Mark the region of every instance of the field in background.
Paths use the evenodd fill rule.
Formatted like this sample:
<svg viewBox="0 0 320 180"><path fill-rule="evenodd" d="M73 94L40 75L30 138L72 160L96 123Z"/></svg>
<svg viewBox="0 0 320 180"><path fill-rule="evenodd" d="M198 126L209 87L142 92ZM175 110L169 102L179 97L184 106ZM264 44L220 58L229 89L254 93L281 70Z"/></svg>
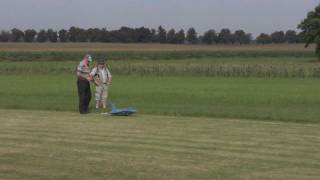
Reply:
<svg viewBox="0 0 320 180"><path fill-rule="evenodd" d="M313 52L313 47L304 48L303 44L256 45L235 45L231 46L215 45L210 46L194 45L174 45L152 44L107 44L99 43L95 44L85 43L43 43L2 43L0 46L0 74L19 74L23 73L38 74L45 74L62 73L67 74L74 73L74 67L84 55L86 53L91 53L96 60L103 59L108 59L110 67L115 75L165 76L169 75L174 76L198 76L221 77L297 77L303 78L310 77L320 77L320 63L317 62Z"/></svg>
<svg viewBox="0 0 320 180"><path fill-rule="evenodd" d="M257 51L255 50L264 51L289 51L293 52L300 51L305 51L309 52L314 50L314 46L311 45L309 48L304 48L304 44L289 44L255 45L214 45L210 46L206 45L181 45L159 44L142 44L144 43L136 44L108 43L0 43L0 51L4 52L13 51L54 51L52 52L58 51L81 52L104 51L187 51L193 50L214 51L228 51L232 50L239 51Z"/></svg>
<svg viewBox="0 0 320 180"><path fill-rule="evenodd" d="M320 176L320 124L303 124L276 122L264 122L228 119L218 119L154 116L139 115L130 118L104 117L98 114L91 114L87 116L81 116L77 113L63 112L4 110L0 110L0 179L23 179L27 180L48 179L184 179L271 179L295 180L302 179L317 180Z"/></svg>
<svg viewBox="0 0 320 180"><path fill-rule="evenodd" d="M320 77L320 63L311 62L315 59L311 57L283 57L279 58L269 57L217 57L215 58L198 58L174 60L112 60L108 61L109 68L112 69L112 72L117 75L128 75L151 76L185 76L208 77L262 77L266 78L279 77L297 77L301 78L312 77ZM75 68L79 62L77 61L27 61L18 61L20 62L5 60L7 61L0 61L0 74L6 75L11 74L75 74Z"/></svg>
<svg viewBox="0 0 320 180"><path fill-rule="evenodd" d="M318 109L320 102L319 90L320 64L316 62L311 48L305 49L302 44L291 45L241 46L212 46L143 44L124 44L52 43L30 43L9 43L0 45L0 79L2 87L0 91L0 107L4 108L64 110L77 111L77 94L75 88L75 68L88 49L95 59L103 59L107 56L110 69L114 76L114 83L110 90L110 99L120 105L137 107L141 113L175 115L226 117L305 122L318 122L320 116Z"/></svg>

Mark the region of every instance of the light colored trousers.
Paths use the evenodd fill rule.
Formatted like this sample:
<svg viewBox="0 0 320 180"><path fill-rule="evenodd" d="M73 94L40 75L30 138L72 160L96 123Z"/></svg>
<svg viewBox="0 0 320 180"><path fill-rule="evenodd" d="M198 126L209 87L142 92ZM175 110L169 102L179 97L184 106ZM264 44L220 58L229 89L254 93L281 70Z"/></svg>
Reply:
<svg viewBox="0 0 320 180"><path fill-rule="evenodd" d="M107 85L103 84L102 85L96 86L96 89L95 100L98 101L106 102L108 95L108 89Z"/></svg>

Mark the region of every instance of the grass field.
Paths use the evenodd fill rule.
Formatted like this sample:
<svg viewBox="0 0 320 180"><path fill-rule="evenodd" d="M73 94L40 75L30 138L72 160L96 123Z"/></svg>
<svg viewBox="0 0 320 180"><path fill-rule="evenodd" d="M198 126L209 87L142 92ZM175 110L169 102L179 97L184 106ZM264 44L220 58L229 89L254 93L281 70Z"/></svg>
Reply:
<svg viewBox="0 0 320 180"><path fill-rule="evenodd" d="M279 58L265 57L222 57L218 58L198 58L178 60L110 60L108 63L110 68L114 74L119 75L161 76L172 76L223 77L288 77L298 77L302 78L311 77L320 77L320 63L311 62L315 59L314 58L296 57L283 57ZM78 61L61 61L57 60L53 61L23 61L19 62L6 60L8 61L0 61L0 74L4 75L9 74L74 74Z"/></svg>
<svg viewBox="0 0 320 180"><path fill-rule="evenodd" d="M246 118L264 120L294 121L301 122L319 122L320 113L319 109L320 99L320 80L310 78L306 79L296 78L272 78L268 79L258 78L218 78L183 76L167 76L163 77L155 76L115 76L113 84L109 91L109 99L120 106L132 106L138 108L140 113L155 114L183 115L186 116L203 116L237 118ZM72 111L77 111L77 105L76 78L72 75L7 75L5 76L0 76L0 80L2 87L0 90L0 108L34 109Z"/></svg>
<svg viewBox="0 0 320 180"><path fill-rule="evenodd" d="M0 43L0 179L145 179L311 179L320 180L320 110L320 64L316 59L311 48L306 49L301 45L233 46L205 46L145 44L133 44L43 43ZM77 100L75 68L85 53L91 53L95 59L108 58L111 71L113 75L113 83L109 90L109 99L121 107L133 106L138 109L138 114L132 117L105 117L96 112L82 117L77 111Z"/></svg>
<svg viewBox="0 0 320 180"><path fill-rule="evenodd" d="M96 114L81 117L78 113L62 112L7 110L0 110L0 179L106 179L230 179L311 179L316 180L320 178L320 138L320 124L303 124L276 122L264 122L229 119L196 118L161 116L139 115L130 118L108 117Z"/></svg>

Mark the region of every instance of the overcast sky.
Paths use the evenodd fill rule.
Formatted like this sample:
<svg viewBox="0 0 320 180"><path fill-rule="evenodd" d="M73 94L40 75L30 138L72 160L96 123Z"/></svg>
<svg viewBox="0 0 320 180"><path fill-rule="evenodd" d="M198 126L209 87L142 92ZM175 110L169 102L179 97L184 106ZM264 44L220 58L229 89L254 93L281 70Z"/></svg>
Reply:
<svg viewBox="0 0 320 180"><path fill-rule="evenodd" d="M262 32L270 33L276 30L282 30L295 29L297 25L306 15L308 11L313 10L316 5L320 2L319 0L0 0L0 29L4 29L8 30L14 27L24 29L33 28L38 30L42 28L51 28L55 29L68 28L71 26L76 26L84 28L93 27L116 29L122 26L136 27L145 26L151 28L156 28L162 24L166 29L173 28L177 29L184 28L195 27L198 32L203 33L204 31L212 28L219 31L223 28L229 28L233 31L239 29L243 29L256 35Z"/></svg>

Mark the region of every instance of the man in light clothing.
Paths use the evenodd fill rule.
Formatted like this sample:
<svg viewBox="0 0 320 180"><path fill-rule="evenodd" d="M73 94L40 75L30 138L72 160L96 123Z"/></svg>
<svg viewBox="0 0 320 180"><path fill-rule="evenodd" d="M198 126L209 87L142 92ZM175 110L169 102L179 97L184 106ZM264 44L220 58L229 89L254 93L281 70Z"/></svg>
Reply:
<svg viewBox="0 0 320 180"><path fill-rule="evenodd" d="M90 71L89 62L92 62L92 57L89 55L85 55L84 59L81 61L77 67L77 84L79 100L79 112L82 114L87 114L89 111L89 105L91 98L91 94L90 83L89 83L92 79L92 77L90 75Z"/></svg>
<svg viewBox="0 0 320 180"><path fill-rule="evenodd" d="M94 68L93 69L90 74L94 79L94 81L96 85L96 92L95 96L96 102L96 107L97 109L101 107L102 106L105 110L108 94L108 85L111 85L112 80L112 76L104 61L99 61L97 66Z"/></svg>

